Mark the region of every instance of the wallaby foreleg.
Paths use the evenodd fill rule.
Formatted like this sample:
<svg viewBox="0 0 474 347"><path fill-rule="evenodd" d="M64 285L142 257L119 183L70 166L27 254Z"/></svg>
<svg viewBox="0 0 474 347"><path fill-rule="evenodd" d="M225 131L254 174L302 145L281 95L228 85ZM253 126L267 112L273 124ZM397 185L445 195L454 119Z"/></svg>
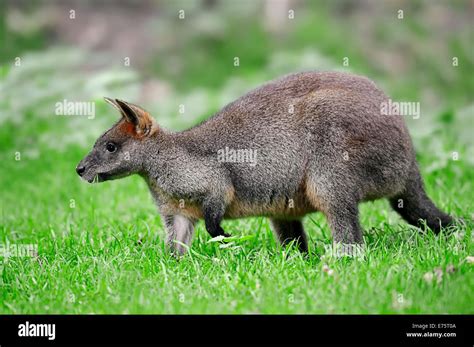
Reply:
<svg viewBox="0 0 474 347"><path fill-rule="evenodd" d="M190 246L194 233L194 225L196 221L181 215L168 215L163 218L167 232L167 243L172 252L178 255L184 254L187 250L186 246Z"/></svg>
<svg viewBox="0 0 474 347"><path fill-rule="evenodd" d="M218 199L207 199L203 204L203 212L205 224L206 229L211 236L212 237L222 236L229 237L230 235L226 233L220 225L225 213L225 203Z"/></svg>

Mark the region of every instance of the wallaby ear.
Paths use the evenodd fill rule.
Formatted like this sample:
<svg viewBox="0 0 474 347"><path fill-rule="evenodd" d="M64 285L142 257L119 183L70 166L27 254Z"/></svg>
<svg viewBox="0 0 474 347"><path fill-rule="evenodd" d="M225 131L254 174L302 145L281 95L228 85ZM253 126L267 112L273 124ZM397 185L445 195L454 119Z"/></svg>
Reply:
<svg viewBox="0 0 474 347"><path fill-rule="evenodd" d="M124 118L125 116L124 112L121 107L118 103L117 103L115 99L110 98L106 97L104 97L104 100L111 105L120 112L120 113Z"/></svg>
<svg viewBox="0 0 474 347"><path fill-rule="evenodd" d="M118 110L121 111L120 107L116 102L115 100L107 97L104 97L104 100Z"/></svg>
<svg viewBox="0 0 474 347"><path fill-rule="evenodd" d="M116 105L121 112L123 116L128 122L134 124L137 134L145 136L149 134L154 124L154 121L150 114L139 106L118 99L110 100L105 100L110 103L114 106Z"/></svg>

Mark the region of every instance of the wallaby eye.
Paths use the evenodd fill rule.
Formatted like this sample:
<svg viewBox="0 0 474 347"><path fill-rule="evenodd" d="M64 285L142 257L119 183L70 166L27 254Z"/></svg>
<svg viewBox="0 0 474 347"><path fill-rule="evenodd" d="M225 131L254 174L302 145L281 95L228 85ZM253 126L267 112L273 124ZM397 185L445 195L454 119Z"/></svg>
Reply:
<svg viewBox="0 0 474 347"><path fill-rule="evenodd" d="M106 144L106 149L107 151L112 153L116 151L117 148L115 144L110 142Z"/></svg>

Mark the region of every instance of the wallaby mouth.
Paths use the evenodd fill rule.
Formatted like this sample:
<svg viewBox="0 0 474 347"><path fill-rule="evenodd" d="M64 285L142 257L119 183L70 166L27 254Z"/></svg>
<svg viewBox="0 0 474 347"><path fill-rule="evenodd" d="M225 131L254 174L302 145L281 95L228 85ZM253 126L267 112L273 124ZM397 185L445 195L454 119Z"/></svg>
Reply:
<svg viewBox="0 0 474 347"><path fill-rule="evenodd" d="M121 178L120 177L116 177L112 174L108 173L93 173L92 169L91 172L85 172L79 175L81 178L89 183L98 183L117 178Z"/></svg>
<svg viewBox="0 0 474 347"><path fill-rule="evenodd" d="M103 182L109 179L109 175L105 173L98 173L86 179L87 182L90 183L98 183Z"/></svg>
<svg viewBox="0 0 474 347"><path fill-rule="evenodd" d="M95 183L99 183L107 180L107 176L104 174L102 174L98 173L93 176L87 177L81 177L81 178L89 183L93 184Z"/></svg>
<svg viewBox="0 0 474 347"><path fill-rule="evenodd" d="M98 173L97 175L96 173L95 179L95 183L97 183L105 181L109 178L109 175L105 173Z"/></svg>
<svg viewBox="0 0 474 347"><path fill-rule="evenodd" d="M104 173L94 173L94 172L93 168L89 167L88 169L85 165L82 165L82 162L76 167L76 171L79 176L84 180L90 183L97 183L102 182L106 180L108 175Z"/></svg>

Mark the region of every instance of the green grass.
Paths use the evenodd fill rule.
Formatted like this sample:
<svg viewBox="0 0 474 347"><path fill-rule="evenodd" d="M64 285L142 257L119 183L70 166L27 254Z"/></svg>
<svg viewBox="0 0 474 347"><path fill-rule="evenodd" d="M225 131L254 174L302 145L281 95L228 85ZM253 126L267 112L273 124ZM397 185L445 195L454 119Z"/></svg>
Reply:
<svg viewBox="0 0 474 347"><path fill-rule="evenodd" d="M74 172L75 165L84 153L84 149L75 148L66 153L44 150L39 158L16 161L12 151L2 153L2 209L0 243L38 244L38 256L34 258L11 258L4 263L0 293L0 313L474 313L474 286L473 265L465 261L466 257L473 254L472 221L451 233L437 236L408 226L390 211L385 200L361 206L367 248L365 259L333 258L326 253L325 246L331 244L330 232L323 217L315 213L304 221L311 240L311 253L305 257L293 248L282 249L275 242L266 220L261 218L225 222L224 227L237 238L224 248L218 243L210 242L201 221L190 253L178 261L165 251L163 229L145 185L138 177L92 185L81 182ZM439 205L455 215L462 216L472 208L471 196L473 176L460 162L452 162L443 170L426 177L429 193ZM427 283L422 277L439 266L444 272L440 282ZM454 266L456 272L445 272L450 265ZM334 271L330 274L322 269L327 266Z"/></svg>

